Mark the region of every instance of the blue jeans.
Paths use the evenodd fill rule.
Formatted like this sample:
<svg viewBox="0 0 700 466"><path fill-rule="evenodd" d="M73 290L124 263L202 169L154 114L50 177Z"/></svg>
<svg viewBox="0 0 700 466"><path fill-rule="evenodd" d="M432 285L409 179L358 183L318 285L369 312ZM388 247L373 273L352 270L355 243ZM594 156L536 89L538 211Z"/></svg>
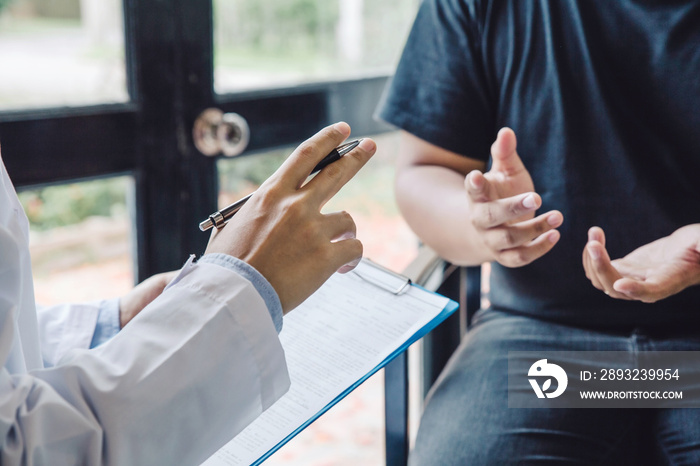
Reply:
<svg viewBox="0 0 700 466"><path fill-rule="evenodd" d="M672 464L700 465L700 409L508 409L508 351L700 351L700 329L677 331L641 329L605 330L578 328L487 309L477 314L474 324L428 395L415 446L409 461L410 465L495 465L518 464L637 465Z"/></svg>

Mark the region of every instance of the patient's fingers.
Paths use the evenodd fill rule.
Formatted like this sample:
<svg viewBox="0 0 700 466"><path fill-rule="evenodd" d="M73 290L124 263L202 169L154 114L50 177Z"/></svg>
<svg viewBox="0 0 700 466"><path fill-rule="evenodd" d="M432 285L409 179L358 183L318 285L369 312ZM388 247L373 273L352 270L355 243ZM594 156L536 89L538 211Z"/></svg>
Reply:
<svg viewBox="0 0 700 466"><path fill-rule="evenodd" d="M470 200L475 203L489 202L498 198L493 187L490 182L480 170L473 170L465 177L465 187Z"/></svg>
<svg viewBox="0 0 700 466"><path fill-rule="evenodd" d="M507 267L520 267L528 264L541 257L551 250L560 238L560 234L557 230L553 230L540 236L533 241L525 245L518 247L501 251L496 254L499 263Z"/></svg>
<svg viewBox="0 0 700 466"><path fill-rule="evenodd" d="M528 193L508 198L487 202L474 203L471 212L473 225L477 228L482 229L490 228L510 222L536 210L541 206L541 199L539 195L535 193Z"/></svg>
<svg viewBox="0 0 700 466"><path fill-rule="evenodd" d="M586 251L590 257L589 265L590 269L591 280L595 287L603 291L608 295L614 298L630 300L630 297L619 292L614 289L614 283L622 277L612 264L606 250L602 244L597 241L590 241L586 246Z"/></svg>
<svg viewBox="0 0 700 466"><path fill-rule="evenodd" d="M533 219L511 225L505 225L489 229L484 231L483 236L484 242L492 249L498 251L515 248L526 244L534 240L544 233L560 226L563 221L563 217L561 213L556 211L543 214Z"/></svg>

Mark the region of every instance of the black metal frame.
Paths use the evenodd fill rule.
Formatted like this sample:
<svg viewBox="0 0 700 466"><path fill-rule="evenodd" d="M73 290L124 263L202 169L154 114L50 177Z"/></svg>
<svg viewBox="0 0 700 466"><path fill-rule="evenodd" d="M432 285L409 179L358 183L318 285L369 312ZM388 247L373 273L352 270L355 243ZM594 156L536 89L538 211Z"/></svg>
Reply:
<svg viewBox="0 0 700 466"><path fill-rule="evenodd" d="M213 91L213 9L211 0L124 0L125 36L129 103L72 108L58 108L0 113L0 138L5 165L16 186L21 187L125 173L132 173L136 179L137 282L157 272L179 268L189 253L202 253L208 239L196 226L216 208L218 189L215 158L202 156L193 145L191 131L194 121L201 111L211 106L243 115L251 127L251 138L248 153L298 143L325 125L340 120L349 121L355 134L378 134L390 128L371 118L387 77L311 84L299 87L218 96Z"/></svg>
<svg viewBox="0 0 700 466"><path fill-rule="evenodd" d="M454 351L458 347L474 316L481 306L481 267L458 267L444 263L442 281L435 291L458 302L460 306L458 310L430 333L422 341L422 396L425 397ZM386 366L384 373L385 377L385 408L386 466L406 466L408 459L410 438L409 381L408 351L405 351Z"/></svg>
<svg viewBox="0 0 700 466"><path fill-rule="evenodd" d="M298 143L325 125L341 120L348 121L357 135L381 133L391 128L373 120L372 115L388 77L319 83L290 88L216 96L213 89L213 10L211 0L123 0L128 90L131 102L73 108L66 107L22 111L0 112L0 138L4 162L17 188L128 173L136 178L136 280L140 281L155 273L178 268L189 253L202 253L209 237L196 227L217 205L218 183L215 158L201 156L194 146L190 131L201 110L211 107L244 115L252 129L248 153ZM405 353L387 368L387 464L406 464L408 425L407 359Z"/></svg>

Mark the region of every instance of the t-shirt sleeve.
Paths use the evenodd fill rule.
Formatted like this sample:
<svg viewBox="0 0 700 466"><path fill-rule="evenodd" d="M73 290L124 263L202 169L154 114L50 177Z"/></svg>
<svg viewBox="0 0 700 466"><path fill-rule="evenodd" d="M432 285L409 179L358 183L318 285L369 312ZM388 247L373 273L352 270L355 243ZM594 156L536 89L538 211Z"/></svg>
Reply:
<svg viewBox="0 0 700 466"><path fill-rule="evenodd" d="M376 116L385 121L437 146L476 159L487 160L490 146L495 135L494 114L481 52L481 32L478 19L480 9L476 3L464 0L423 0L395 74L386 90Z"/></svg>

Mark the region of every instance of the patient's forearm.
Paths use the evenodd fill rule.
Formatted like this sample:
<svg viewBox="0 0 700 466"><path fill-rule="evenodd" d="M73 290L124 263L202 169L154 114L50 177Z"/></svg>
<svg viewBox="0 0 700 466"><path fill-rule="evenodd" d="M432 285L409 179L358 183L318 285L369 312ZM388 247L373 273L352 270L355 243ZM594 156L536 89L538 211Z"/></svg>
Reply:
<svg viewBox="0 0 700 466"><path fill-rule="evenodd" d="M408 223L419 238L445 259L457 265L477 265L491 260L469 219L467 196L464 186L464 177L453 170L433 165L413 165L401 167L398 173L395 186L398 204L401 211Z"/></svg>

